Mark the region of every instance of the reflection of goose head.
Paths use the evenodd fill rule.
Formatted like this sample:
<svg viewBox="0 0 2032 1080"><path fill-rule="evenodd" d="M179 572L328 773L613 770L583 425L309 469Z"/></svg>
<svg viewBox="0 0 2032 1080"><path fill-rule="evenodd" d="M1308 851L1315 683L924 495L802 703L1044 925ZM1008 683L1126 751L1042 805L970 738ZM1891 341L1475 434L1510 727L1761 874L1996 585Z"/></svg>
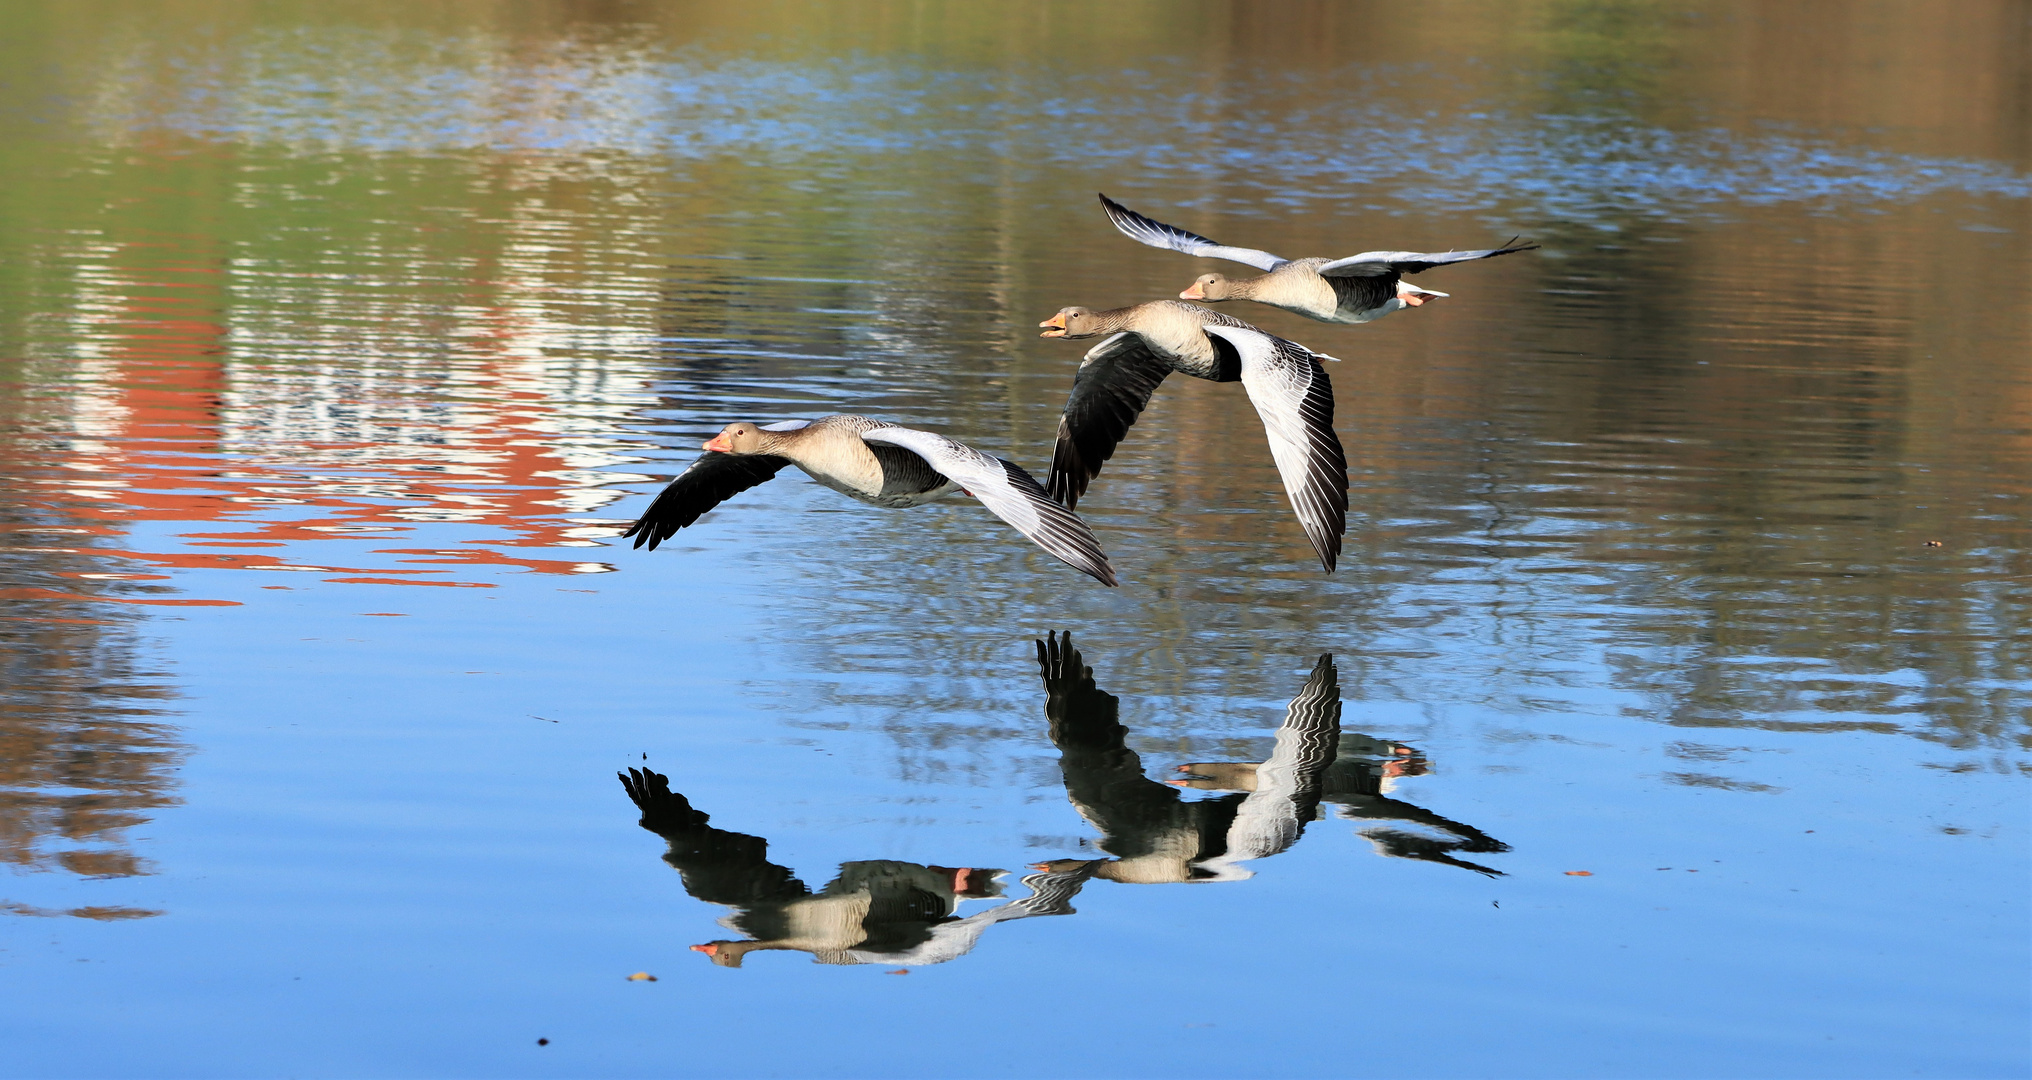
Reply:
<svg viewBox="0 0 2032 1080"><path fill-rule="evenodd" d="M1176 786L1202 790L1241 791L1248 792L1256 790L1259 762L1195 762L1177 767L1177 771L1188 775L1168 782Z"/></svg>
<svg viewBox="0 0 2032 1080"><path fill-rule="evenodd" d="M760 943L752 941L727 941L724 940L690 946L691 951L703 953L709 957L715 965L730 968L740 968L746 954L758 947Z"/></svg>

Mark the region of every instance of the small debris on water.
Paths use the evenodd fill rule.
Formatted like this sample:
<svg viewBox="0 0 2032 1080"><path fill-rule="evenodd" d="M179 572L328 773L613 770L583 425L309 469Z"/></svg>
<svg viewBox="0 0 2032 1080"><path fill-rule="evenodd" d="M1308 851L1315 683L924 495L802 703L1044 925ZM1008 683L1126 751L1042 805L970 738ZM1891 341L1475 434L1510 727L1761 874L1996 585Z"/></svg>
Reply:
<svg viewBox="0 0 2032 1080"><path fill-rule="evenodd" d="M637 972L627 977L628 981L632 981L641 982L645 981L650 982L658 981L657 977L646 972Z"/></svg>
<svg viewBox="0 0 2032 1080"><path fill-rule="evenodd" d="M1938 540L1926 540L1923 546L1930 548L1937 548L1943 546L1943 542Z"/></svg>
<svg viewBox="0 0 2032 1080"><path fill-rule="evenodd" d="M1565 876L1593 876L1593 872L1584 870L1578 870L1576 871L1568 871L1564 872Z"/></svg>
<svg viewBox="0 0 2032 1080"><path fill-rule="evenodd" d="M535 1042L540 1046L548 1046L550 1041L545 1037L541 1037Z"/></svg>
<svg viewBox="0 0 2032 1080"><path fill-rule="evenodd" d="M900 968L885 972L885 974L894 975L907 975L911 973L908 968Z"/></svg>

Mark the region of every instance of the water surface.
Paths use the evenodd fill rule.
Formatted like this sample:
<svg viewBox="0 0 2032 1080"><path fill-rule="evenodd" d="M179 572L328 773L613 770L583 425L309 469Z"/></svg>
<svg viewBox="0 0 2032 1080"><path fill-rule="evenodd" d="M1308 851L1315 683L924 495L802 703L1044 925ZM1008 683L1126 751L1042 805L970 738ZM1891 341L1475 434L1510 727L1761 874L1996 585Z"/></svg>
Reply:
<svg viewBox="0 0 2032 1080"><path fill-rule="evenodd" d="M0 91L0 656L0 948L10 1075L804 1075L2009 1076L2026 1069L2032 431L2032 93L2022 5L1653 4L1037 8L585 4L298 7L17 4ZM1081 504L1126 582L1107 591L1029 547L971 502L874 512L787 473L647 553L616 536L722 424L856 411L945 432L1041 471L1078 348L1034 336L1051 311L1168 296L1212 266L1117 237L1094 191L1214 237L1295 256L1539 241L1542 251L1427 275L1450 299L1364 327L1328 327L1261 307L1226 310L1330 353L1354 508L1340 572L1322 576L1284 502L1255 416L1236 387L1172 380Z"/></svg>

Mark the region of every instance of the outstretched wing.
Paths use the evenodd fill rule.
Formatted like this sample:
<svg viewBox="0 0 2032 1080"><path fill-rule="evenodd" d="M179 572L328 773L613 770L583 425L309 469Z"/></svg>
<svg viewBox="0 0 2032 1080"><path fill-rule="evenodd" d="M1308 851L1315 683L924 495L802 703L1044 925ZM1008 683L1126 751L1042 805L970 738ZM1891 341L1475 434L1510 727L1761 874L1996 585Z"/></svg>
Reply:
<svg viewBox="0 0 2032 1080"><path fill-rule="evenodd" d="M653 550L662 542L732 496L769 480L790 463L787 458L765 455L738 455L709 451L702 455L660 493L643 514L622 536L634 538L634 548L646 546Z"/></svg>
<svg viewBox="0 0 2032 1080"><path fill-rule="evenodd" d="M1273 751L1269 759L1258 769L1258 790L1269 784L1289 782L1318 789L1321 775L1337 756L1342 705L1336 667L1331 653L1320 655L1306 683L1288 706L1285 720L1278 730ZM1265 774L1270 772L1289 773L1289 781L1282 774L1274 778Z"/></svg>
<svg viewBox="0 0 2032 1080"><path fill-rule="evenodd" d="M1316 813L1321 795L1323 774L1337 754L1341 708L1337 672L1330 653L1320 656L1307 682L1288 707L1286 719L1277 731L1272 754L1257 768L1255 789L1241 802L1229 830L1225 858L1234 861L1266 857L1290 848Z"/></svg>
<svg viewBox="0 0 2032 1080"><path fill-rule="evenodd" d="M1146 245L1172 250L1195 256L1235 261L1266 271L1273 270L1290 260L1259 250L1225 246L1192 232L1156 221L1129 209L1101 194L1099 198L1112 223L1125 235Z"/></svg>
<svg viewBox="0 0 2032 1080"><path fill-rule="evenodd" d="M915 453L1052 556L1112 587L1117 584L1115 574L1091 529L1076 514L1054 501L1030 474L1014 464L983 453L940 434L885 425L862 433L863 441L900 447Z"/></svg>
<svg viewBox="0 0 2032 1080"><path fill-rule="evenodd" d="M1346 521L1348 483L1344 450L1333 427L1334 404L1331 385L1317 354L1301 345L1256 330L1207 325L1205 331L1232 343L1241 357L1241 380L1265 427L1273 457L1299 520L1327 572L1335 568Z"/></svg>
<svg viewBox="0 0 2032 1080"><path fill-rule="evenodd" d="M1539 249L1540 245L1534 243L1516 244L1514 240L1501 248L1437 253L1420 253L1400 251L1372 251L1326 263L1318 268L1318 273L1327 277L1364 277L1416 273L1441 265L1484 259L1517 252Z"/></svg>
<svg viewBox="0 0 2032 1080"><path fill-rule="evenodd" d="M1077 371L1074 385L1061 418L1053 460L1046 487L1049 496L1072 509L1144 409L1155 390L1172 368L1154 353L1139 334L1125 330L1112 335L1087 352Z"/></svg>
<svg viewBox="0 0 2032 1080"><path fill-rule="evenodd" d="M639 769L631 767L617 775L630 798L641 812L640 824L647 830L661 834L702 827L709 821L709 815L695 809L684 796L671 790L666 776L646 767Z"/></svg>

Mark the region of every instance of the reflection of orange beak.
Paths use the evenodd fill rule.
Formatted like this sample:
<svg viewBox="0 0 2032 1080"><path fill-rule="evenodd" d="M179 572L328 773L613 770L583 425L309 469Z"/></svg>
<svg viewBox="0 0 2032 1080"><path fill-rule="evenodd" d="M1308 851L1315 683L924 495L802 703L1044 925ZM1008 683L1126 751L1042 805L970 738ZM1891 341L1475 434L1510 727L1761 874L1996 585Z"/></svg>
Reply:
<svg viewBox="0 0 2032 1080"><path fill-rule="evenodd" d="M731 445L723 432L702 444L702 450L725 453L731 452Z"/></svg>
<svg viewBox="0 0 2032 1080"><path fill-rule="evenodd" d="M702 953L710 957L716 955L719 948L717 944L702 944L690 946L690 950Z"/></svg>
<svg viewBox="0 0 2032 1080"><path fill-rule="evenodd" d="M1205 300L1204 294L1200 284L1198 282L1194 282L1179 294L1180 299L1197 300Z"/></svg>
<svg viewBox="0 0 2032 1080"><path fill-rule="evenodd" d="M1039 327L1051 328L1039 336L1048 338L1061 337L1065 336L1065 317L1061 312L1040 323Z"/></svg>

